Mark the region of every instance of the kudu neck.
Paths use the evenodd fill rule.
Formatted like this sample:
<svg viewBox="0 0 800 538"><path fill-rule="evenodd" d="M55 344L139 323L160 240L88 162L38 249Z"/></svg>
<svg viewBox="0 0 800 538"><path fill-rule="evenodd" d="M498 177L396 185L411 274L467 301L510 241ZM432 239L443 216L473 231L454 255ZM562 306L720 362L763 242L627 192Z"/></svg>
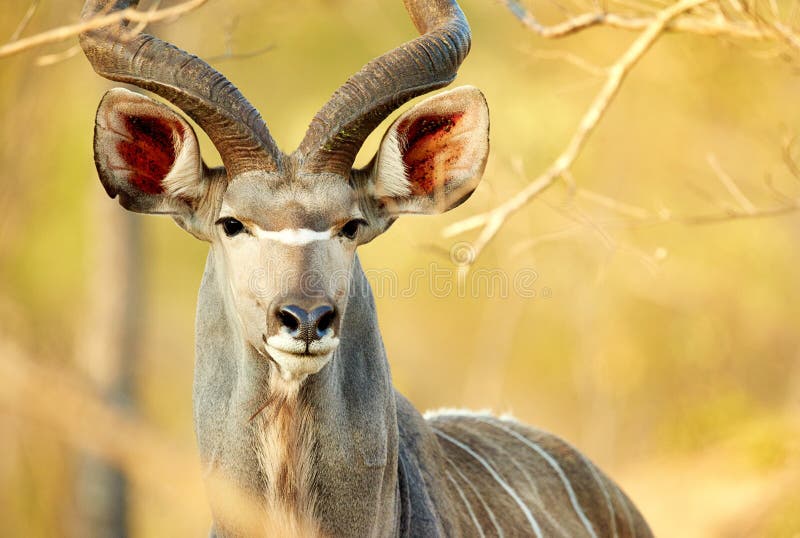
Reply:
<svg viewBox="0 0 800 538"><path fill-rule="evenodd" d="M331 362L318 373L308 378L296 395L305 422L287 426L305 428L303 439L311 445L308 451L313 472L314 515L321 529L330 535L372 535L393 525L396 497L398 431L394 392L387 360L379 330L373 296L357 257L351 270L353 290L341 323L340 344ZM209 256L199 295L196 330L196 363L194 393L195 426L203 466L207 475L221 475L252 494L280 495L274 491L275 469L264 471L264 458L275 460L274 454L264 453L257 440L271 425L267 416L253 421L253 413L270 402L274 366L244 341L231 301L225 296L226 283L212 252ZM352 499L356 492L369 502L355 506L344 499ZM278 461L277 467L298 463ZM279 442L286 440L284 434L273 437Z"/></svg>

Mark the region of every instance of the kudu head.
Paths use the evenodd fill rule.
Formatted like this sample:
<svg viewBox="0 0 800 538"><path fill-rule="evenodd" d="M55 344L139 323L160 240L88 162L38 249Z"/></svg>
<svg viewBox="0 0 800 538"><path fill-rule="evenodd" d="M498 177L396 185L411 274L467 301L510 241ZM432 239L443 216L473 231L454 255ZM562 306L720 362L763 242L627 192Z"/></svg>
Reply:
<svg viewBox="0 0 800 538"><path fill-rule="evenodd" d="M227 303L235 314L243 340L277 367L282 379L300 381L326 366L342 337L339 323L346 310L356 247L378 236L401 214L432 214L452 209L470 196L482 175L488 152L488 110L482 94L473 87L461 87L426 99L399 117L387 131L373 160L364 169L352 169L357 152L372 130L395 109L412 98L451 83L470 46L469 26L455 0L405 0L405 5L421 36L370 62L341 86L315 117L296 152L284 155L277 147L259 113L225 77L200 59L146 34L127 35L126 23L83 33L80 43L94 68L101 76L151 91L180 108L206 132L220 154L224 167L210 170L200 157L197 138L191 126L180 114L146 96L123 89L111 89L101 101L96 117L94 150L97 169L106 191L130 211L170 215L193 236L211 243ZM139 0L87 0L84 17L128 7Z"/></svg>

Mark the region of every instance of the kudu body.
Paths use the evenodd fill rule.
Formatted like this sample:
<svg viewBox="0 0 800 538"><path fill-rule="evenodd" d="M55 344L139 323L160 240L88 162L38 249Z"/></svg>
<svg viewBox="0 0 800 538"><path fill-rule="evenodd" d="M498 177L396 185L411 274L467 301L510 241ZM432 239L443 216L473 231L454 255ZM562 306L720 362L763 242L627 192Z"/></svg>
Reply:
<svg viewBox="0 0 800 538"><path fill-rule="evenodd" d="M510 420L456 412L423 418L393 387L371 294L354 249L377 236L403 213L437 213L454 207L470 196L482 174L488 150L488 111L481 93L467 86L439 94L412 107L390 127L374 160L364 169L351 169L356 153L369 133L392 111L410 99L450 83L470 47L469 27L455 0L406 0L406 7L421 36L376 59L352 76L317 114L299 148L289 156L279 151L258 113L229 81L201 60L146 34L129 35L125 23L83 33L80 43L96 71L108 79L133 84L164 97L187 113L212 138L225 166L211 170L202 163L193 129L182 116L148 97L121 89L108 91L97 110L94 157L103 186L129 210L170 215L187 231L211 245L198 300L194 400L196 431L217 536L579 536L610 537L651 536L645 521L620 489L584 457L560 439ZM127 7L136 0L87 0L84 17Z"/></svg>

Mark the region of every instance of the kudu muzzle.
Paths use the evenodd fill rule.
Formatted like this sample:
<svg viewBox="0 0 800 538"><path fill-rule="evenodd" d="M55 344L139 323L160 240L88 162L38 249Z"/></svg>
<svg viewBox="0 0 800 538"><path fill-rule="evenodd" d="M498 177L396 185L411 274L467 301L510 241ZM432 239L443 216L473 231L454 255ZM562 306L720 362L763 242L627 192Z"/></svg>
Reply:
<svg viewBox="0 0 800 538"><path fill-rule="evenodd" d="M334 336L338 330L338 316L335 307L329 303L324 303L311 307L305 307L298 304L303 302L302 297L286 303L276 305L270 308L268 327L276 327L279 331L283 331L293 338L309 346L312 342L321 340L325 338Z"/></svg>

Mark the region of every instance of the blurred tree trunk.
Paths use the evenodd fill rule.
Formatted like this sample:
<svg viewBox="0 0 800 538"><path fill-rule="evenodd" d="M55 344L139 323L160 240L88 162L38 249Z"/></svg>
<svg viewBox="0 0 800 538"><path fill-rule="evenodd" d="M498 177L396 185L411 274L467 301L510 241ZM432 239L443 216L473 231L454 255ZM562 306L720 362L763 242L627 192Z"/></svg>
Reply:
<svg viewBox="0 0 800 538"><path fill-rule="evenodd" d="M142 301L141 232L140 222L136 216L123 210L108 198L94 180L90 186L88 230L86 235L90 244L88 249L85 314L79 323L75 357L78 368L92 381L100 394L110 403L119 408L128 409L135 407L135 364L139 348ZM75 519L69 533L76 537L115 538L129 536L128 502L129 486L125 476L116 469L83 453L77 459L75 473Z"/></svg>

